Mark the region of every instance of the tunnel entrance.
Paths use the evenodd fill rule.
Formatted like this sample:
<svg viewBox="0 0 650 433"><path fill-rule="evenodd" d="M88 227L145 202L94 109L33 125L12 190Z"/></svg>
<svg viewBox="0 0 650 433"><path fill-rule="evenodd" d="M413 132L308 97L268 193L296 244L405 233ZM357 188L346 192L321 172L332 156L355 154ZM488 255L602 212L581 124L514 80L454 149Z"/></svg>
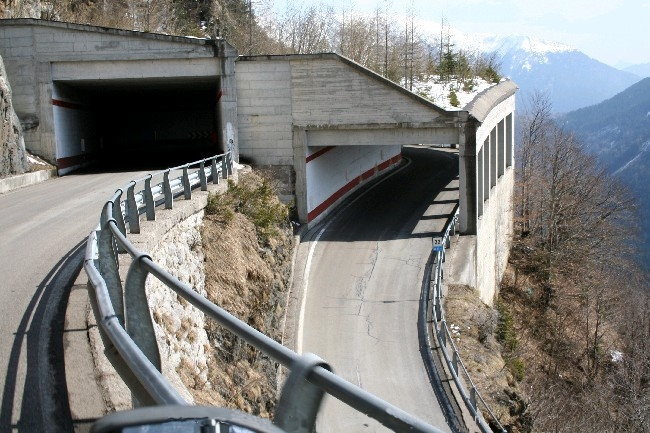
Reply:
<svg viewBox="0 0 650 433"><path fill-rule="evenodd" d="M95 170L136 169L160 169L173 166L219 153L217 133L220 129L218 123L219 77L165 78L64 81L54 82L52 102L53 106L58 168L61 175L88 164Z"/></svg>

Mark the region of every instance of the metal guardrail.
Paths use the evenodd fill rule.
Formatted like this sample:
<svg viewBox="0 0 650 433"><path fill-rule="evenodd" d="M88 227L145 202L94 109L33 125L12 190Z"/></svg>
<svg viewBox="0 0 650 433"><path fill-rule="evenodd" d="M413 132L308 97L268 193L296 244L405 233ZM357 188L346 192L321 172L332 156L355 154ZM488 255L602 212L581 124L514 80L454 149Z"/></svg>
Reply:
<svg viewBox="0 0 650 433"><path fill-rule="evenodd" d="M443 262L445 261L445 249L450 247L450 237L456 234L456 226L458 222L459 210L457 206L452 218L447 225L439 246L434 245L433 253L433 267L424 296L427 301L427 322L432 323L435 334L446 364L452 376L454 382L467 409L480 429L482 433L493 433L493 429L488 425L480 410L486 411L494 421L496 428L503 433L507 432L500 423L477 389L461 359L446 321L442 301ZM426 339L431 342L430 335ZM426 327L427 335L430 328Z"/></svg>
<svg viewBox="0 0 650 433"><path fill-rule="evenodd" d="M93 300L98 322L108 351L113 351L112 363L132 392L136 405L189 405L161 374L161 362L145 289L145 279L151 275L228 330L271 357L291 371L282 391L273 423L288 433L312 433L323 394L327 393L355 409L378 421L393 431L440 433L439 429L433 427L334 374L321 359L311 354L300 355L253 328L214 304L154 262L151 257L137 249L127 238L127 225L130 233L138 233L140 229L139 218L142 213L149 220L154 220L157 205L172 209L174 198L182 195L187 199L191 198L192 189L199 186L206 191L209 180L215 183L232 173L232 160L230 152L144 177L126 186L127 198L122 200L123 189L118 189L102 209L99 226L89 234L84 265L94 292ZM120 277L118 256L121 252L128 254L132 260L123 285ZM162 182L152 185L152 178L162 176ZM180 173L178 177L170 178L174 173ZM144 183L142 189L135 189Z"/></svg>

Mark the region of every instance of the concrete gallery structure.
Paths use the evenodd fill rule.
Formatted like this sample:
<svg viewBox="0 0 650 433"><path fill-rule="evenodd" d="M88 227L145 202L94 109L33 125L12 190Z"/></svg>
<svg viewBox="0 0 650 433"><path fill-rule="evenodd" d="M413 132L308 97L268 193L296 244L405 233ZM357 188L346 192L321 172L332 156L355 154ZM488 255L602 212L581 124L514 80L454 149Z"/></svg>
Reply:
<svg viewBox="0 0 650 433"><path fill-rule="evenodd" d="M470 241L464 282L477 288L485 302L491 302L507 260L512 228L514 97L517 87L507 80L487 89L463 110L447 111L358 64L336 54L260 56L237 56L235 51L225 40L197 39L30 19L0 20L0 49L14 93L13 102L25 132L26 148L55 164L61 175L93 161L115 158L135 160L167 155L182 163L232 148L236 160L243 159L257 165L270 166L286 180L301 222L314 225L362 184L399 165L402 145L429 144L454 144L459 148L460 228Z"/></svg>

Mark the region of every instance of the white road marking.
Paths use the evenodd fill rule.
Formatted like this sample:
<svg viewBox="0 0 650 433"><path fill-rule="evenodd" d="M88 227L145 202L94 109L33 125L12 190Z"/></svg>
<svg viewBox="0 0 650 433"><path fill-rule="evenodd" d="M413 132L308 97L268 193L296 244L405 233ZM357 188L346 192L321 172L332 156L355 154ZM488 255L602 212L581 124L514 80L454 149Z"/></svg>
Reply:
<svg viewBox="0 0 650 433"><path fill-rule="evenodd" d="M305 267L305 271L303 277L303 287L300 311L299 316L296 343L296 353L302 354L303 337L304 331L304 319L308 288L311 264L313 256L316 246L322 235L332 222L336 220L341 213L379 185L390 178L408 167L411 163L411 159L404 158L407 163L392 172L366 190L357 197L335 213L333 217L321 228L310 246Z"/></svg>

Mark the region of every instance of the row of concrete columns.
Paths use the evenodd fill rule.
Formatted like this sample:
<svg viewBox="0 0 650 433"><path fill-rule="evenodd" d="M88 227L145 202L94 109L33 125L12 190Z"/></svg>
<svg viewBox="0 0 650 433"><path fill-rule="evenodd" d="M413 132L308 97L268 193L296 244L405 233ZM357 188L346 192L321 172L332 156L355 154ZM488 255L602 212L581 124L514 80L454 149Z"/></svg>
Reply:
<svg viewBox="0 0 650 433"><path fill-rule="evenodd" d="M505 169L513 166L513 149L514 145L513 122L513 114L510 113L496 125L485 139L482 146L479 150L476 161L477 179L477 210L476 215L478 219L483 215L485 202L489 200L491 188L496 186L498 179L505 173Z"/></svg>

